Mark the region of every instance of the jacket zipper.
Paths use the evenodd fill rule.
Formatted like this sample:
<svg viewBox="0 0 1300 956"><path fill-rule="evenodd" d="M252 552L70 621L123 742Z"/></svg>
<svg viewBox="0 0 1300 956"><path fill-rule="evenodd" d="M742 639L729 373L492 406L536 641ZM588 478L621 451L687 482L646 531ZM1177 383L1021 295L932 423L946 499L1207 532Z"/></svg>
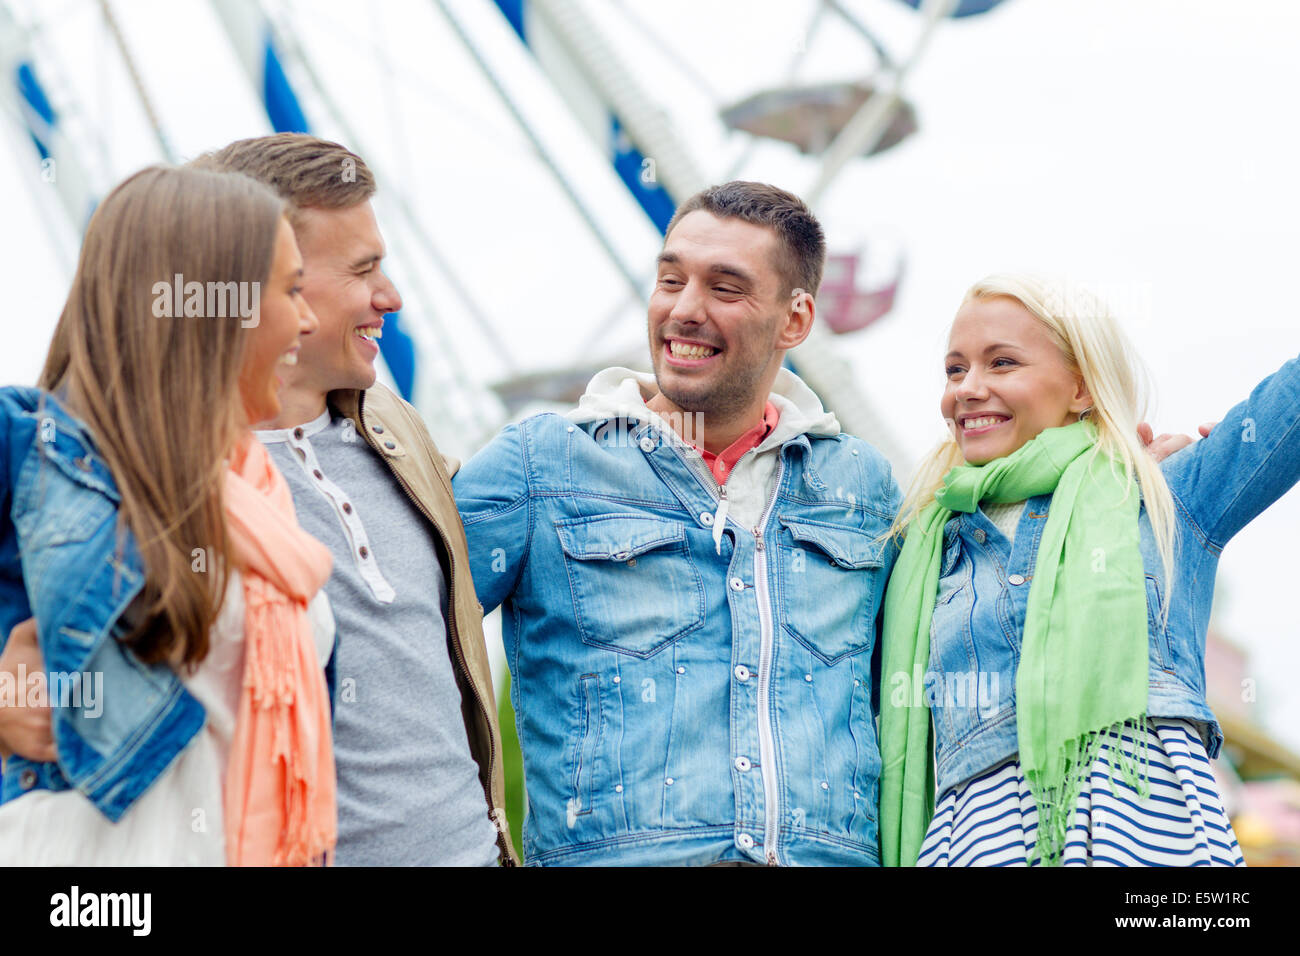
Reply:
<svg viewBox="0 0 1300 956"><path fill-rule="evenodd" d="M495 806L491 789L491 782L494 778L497 743L492 728L491 716L473 680L462 650L458 631L456 625L453 555L449 541L430 512L412 491L409 485L388 458L384 455L391 471L409 499L425 517L438 535L448 559L448 607L447 624L453 650L462 673L481 713L487 716L486 725L489 739L487 784L483 787L489 811L489 816L498 835L497 842L502 854L502 863L507 866L513 866L504 819L504 810ZM378 447L365 426L362 397L358 395L358 416L361 420L362 429L373 449L383 456L384 452Z"/></svg>
<svg viewBox="0 0 1300 956"><path fill-rule="evenodd" d="M767 577L765 546L763 532L776 501L784 472L784 460L778 451L778 466L770 499L756 526L752 531L755 538L755 584L760 626L760 655L758 701L759 738L765 809L764 845L767 865L774 866L779 863L776 850L778 794L775 770L774 744L771 733L769 713L770 675L774 633ZM705 476L692 458L686 456L678 445L669 444L706 489L721 502L726 499L725 485L719 485L710 472ZM751 448L742 458L754 452ZM714 495L711 485L718 490Z"/></svg>
<svg viewBox="0 0 1300 956"><path fill-rule="evenodd" d="M759 613L761 647L760 652L758 699L758 710L760 757L765 795L766 813L764 843L767 865L774 866L778 864L777 849L777 804L779 799L775 771L774 741L771 734L769 706L774 630L767 575L766 553L763 532L776 501L784 471L784 459L778 455L778 467L771 498L757 525L753 530L755 538L755 554L754 559L756 595Z"/></svg>

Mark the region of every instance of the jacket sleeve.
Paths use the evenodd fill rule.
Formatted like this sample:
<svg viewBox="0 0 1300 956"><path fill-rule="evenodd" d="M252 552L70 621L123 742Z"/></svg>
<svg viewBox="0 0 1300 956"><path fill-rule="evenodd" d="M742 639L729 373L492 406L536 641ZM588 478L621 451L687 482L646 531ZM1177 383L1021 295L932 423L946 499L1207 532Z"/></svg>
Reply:
<svg viewBox="0 0 1300 956"><path fill-rule="evenodd" d="M496 438L461 467L453 479L453 489L466 534L473 579L479 601L487 613L499 606L515 589L522 575L531 541L533 512L526 449L526 424L507 426Z"/></svg>
<svg viewBox="0 0 1300 956"><path fill-rule="evenodd" d="M16 530L12 515L14 488L17 466L11 459L11 432L21 420L7 394L0 392L0 650L6 645L12 628L31 615L22 574L21 559L17 545Z"/></svg>
<svg viewBox="0 0 1300 956"><path fill-rule="evenodd" d="M1245 400L1228 411L1209 436L1165 460L1163 471L1177 502L1211 547L1221 549L1232 537L1300 480L1300 359L1293 359L1260 383Z"/></svg>

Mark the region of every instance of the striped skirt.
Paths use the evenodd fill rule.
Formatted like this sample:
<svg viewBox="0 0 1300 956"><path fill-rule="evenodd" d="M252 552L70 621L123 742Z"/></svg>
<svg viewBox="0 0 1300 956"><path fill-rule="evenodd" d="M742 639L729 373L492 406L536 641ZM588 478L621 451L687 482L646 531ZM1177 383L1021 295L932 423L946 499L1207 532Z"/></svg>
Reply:
<svg viewBox="0 0 1300 956"><path fill-rule="evenodd" d="M1118 770L1110 774L1110 746L1104 743L1076 803L1073 820L1067 835L1062 862L1065 866L1245 866L1235 835L1223 808L1205 749L1195 728L1185 720L1149 717L1147 724L1150 794L1145 800L1122 780ZM919 854L918 866L1026 866L1039 823L1036 804L1023 776L1015 757L943 793ZM1132 738L1122 737L1130 749Z"/></svg>

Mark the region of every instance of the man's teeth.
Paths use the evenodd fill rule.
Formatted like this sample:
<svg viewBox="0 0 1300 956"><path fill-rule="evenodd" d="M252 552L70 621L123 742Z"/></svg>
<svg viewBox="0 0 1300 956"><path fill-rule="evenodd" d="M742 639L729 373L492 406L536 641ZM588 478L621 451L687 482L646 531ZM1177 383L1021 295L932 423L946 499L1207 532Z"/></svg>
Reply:
<svg viewBox="0 0 1300 956"><path fill-rule="evenodd" d="M382 338L382 327L359 327L354 330L357 335L368 340L378 339Z"/></svg>
<svg viewBox="0 0 1300 956"><path fill-rule="evenodd" d="M697 359L710 357L718 351L714 347L687 344L676 341L670 341L669 345L671 354L675 357L690 359Z"/></svg>
<svg viewBox="0 0 1300 956"><path fill-rule="evenodd" d="M980 418L973 418L965 420L963 424L964 429L968 430L977 429L990 426L1006 420L1000 417L982 417Z"/></svg>

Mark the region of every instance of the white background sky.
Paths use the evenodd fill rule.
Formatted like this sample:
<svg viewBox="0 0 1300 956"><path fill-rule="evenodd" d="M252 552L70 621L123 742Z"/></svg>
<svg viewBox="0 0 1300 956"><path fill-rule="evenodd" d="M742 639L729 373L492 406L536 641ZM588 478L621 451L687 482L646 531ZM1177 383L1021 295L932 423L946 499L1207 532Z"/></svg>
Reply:
<svg viewBox="0 0 1300 956"><path fill-rule="evenodd" d="M1291 297L1300 253L1300 142L1294 96L1300 85L1300 7L1275 0L1010 0L989 15L944 24L906 87L922 131L893 152L849 165L819 208L833 251L871 242L879 272L901 251L908 268L898 305L879 325L840 340L870 397L914 460L939 436L945 330L966 286L986 272L1025 269L1058 273L1108 292L1153 374L1156 430L1187 430L1218 417L1300 349L1300 309ZM276 3L345 115L355 141L305 94L317 132L349 141L381 174L380 216L410 317L434 361L475 383L619 352L642 340L644 317L430 1ZM710 96L620 14L615 0L586 0L631 72L684 139L707 177L722 177L746 145L717 121L717 107L781 82L800 48L799 81L859 79L873 61L863 42L832 16L809 42L804 35L813 0L625 0L665 46L706 80ZM117 0L114 5L170 141L181 158L269 129L208 4L196 0ZM1300 626L1296 620L1295 538L1300 528L1300 493L1292 492L1232 541L1221 562L1216 626L1250 651L1260 716L1277 735L1300 748ZM9 111L0 115L0 303L10 334L0 357L0 383L34 380L70 278L50 233L72 236ZM41 30L35 40L60 66L46 81L68 113L94 135L81 138L88 166L107 184L160 157L94 2L21 0L11 6ZM452 0L634 269L649 272L657 237L486 0ZM408 203L506 345L503 353L477 325L397 217L397 201ZM817 165L784 145L758 148L740 174L806 192ZM895 0L849 0L848 5L900 55L914 40L920 18ZM448 418L434 412L430 425L441 444L462 442Z"/></svg>

